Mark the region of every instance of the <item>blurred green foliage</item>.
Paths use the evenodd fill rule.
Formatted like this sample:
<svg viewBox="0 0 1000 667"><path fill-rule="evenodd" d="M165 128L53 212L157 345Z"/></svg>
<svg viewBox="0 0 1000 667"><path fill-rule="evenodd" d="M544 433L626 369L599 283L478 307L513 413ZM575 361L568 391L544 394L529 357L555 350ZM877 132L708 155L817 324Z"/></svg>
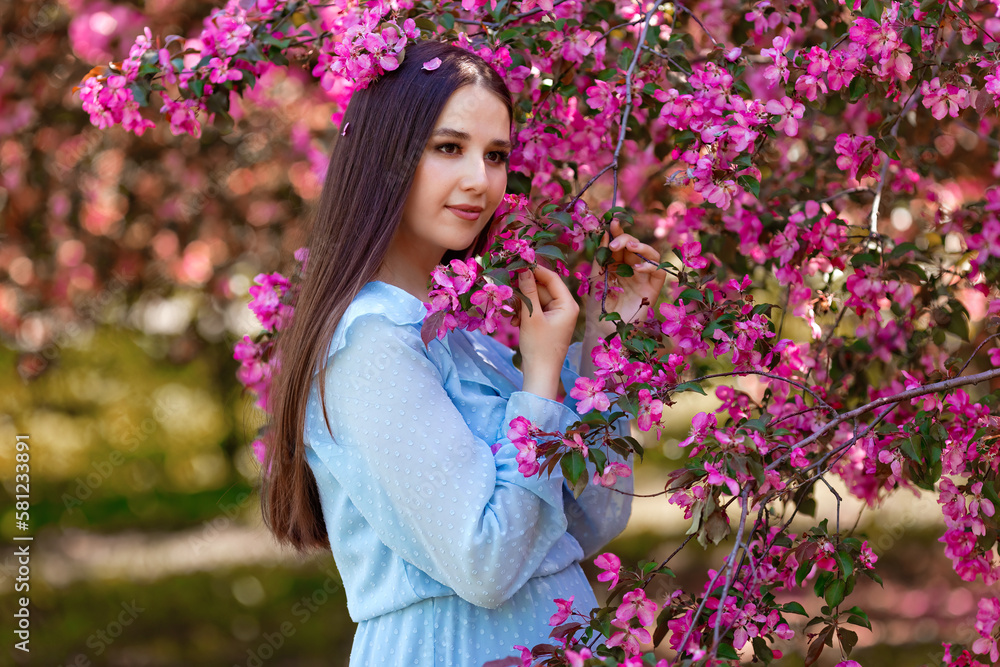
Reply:
<svg viewBox="0 0 1000 667"><path fill-rule="evenodd" d="M200 355L182 364L150 353L157 341L127 331L102 328L61 348L52 368L33 381L23 383L15 371L16 355L6 349L0 352L0 412L12 415L14 421L0 424L0 433L6 442L19 432L31 435L31 524L33 532L51 526L113 532L128 528L167 530L197 525L220 514L220 505L250 491L258 469L245 443L256 432L256 410L242 394L234 375L236 367L229 343L204 347ZM0 450L0 467L8 494L12 491L13 451ZM13 505L5 503L0 530L7 539L13 534Z"/></svg>
<svg viewBox="0 0 1000 667"><path fill-rule="evenodd" d="M120 580L78 583L58 589L32 585L32 637L30 656L5 646L3 653L17 665L76 666L97 665L153 665L307 667L346 665L355 626L346 613L346 599L331 558L320 558L298 567L257 567L196 573L147 582ZM8 619L13 611L12 599L4 596L2 614Z"/></svg>

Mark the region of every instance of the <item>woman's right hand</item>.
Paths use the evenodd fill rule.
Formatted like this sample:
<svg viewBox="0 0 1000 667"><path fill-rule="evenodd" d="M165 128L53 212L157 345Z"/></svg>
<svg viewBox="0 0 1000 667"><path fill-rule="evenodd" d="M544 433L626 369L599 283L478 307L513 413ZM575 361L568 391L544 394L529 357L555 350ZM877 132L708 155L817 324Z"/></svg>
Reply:
<svg viewBox="0 0 1000 667"><path fill-rule="evenodd" d="M532 305L531 314L522 303L518 314L520 334L520 348L523 361L524 390L549 399L557 400L560 372L569 347L579 312L579 306L558 273L538 265L533 273L528 268L519 273L519 288Z"/></svg>

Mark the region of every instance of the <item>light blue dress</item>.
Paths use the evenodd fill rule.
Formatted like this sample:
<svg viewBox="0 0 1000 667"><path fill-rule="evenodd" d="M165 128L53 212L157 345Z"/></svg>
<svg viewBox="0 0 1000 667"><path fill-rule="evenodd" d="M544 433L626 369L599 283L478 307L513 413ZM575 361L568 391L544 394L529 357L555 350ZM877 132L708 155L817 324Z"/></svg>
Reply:
<svg viewBox="0 0 1000 667"><path fill-rule="evenodd" d="M516 449L507 437L508 423L520 415L547 431L563 431L579 418L572 397L560 403L520 390L523 375L512 365L512 350L482 333L456 330L425 348L419 333L425 310L420 299L383 281L366 284L340 321L329 350L332 359L325 377L326 403L333 435L326 429L316 381L309 398L304 434L308 462L316 479L333 554L344 583L350 616L358 624L350 659L351 666L471 666L518 653L513 645L531 646L548 641L550 617L558 610L552 599L575 597L574 606L587 614L597 601L579 564L624 530L630 514L631 497L592 484L575 500L557 467L554 475L526 478L517 470ZM575 343L561 373L564 387L574 386L581 346ZM632 491L632 478L618 480L616 489ZM608 461L623 461L612 453ZM615 426L627 429L626 419Z"/></svg>

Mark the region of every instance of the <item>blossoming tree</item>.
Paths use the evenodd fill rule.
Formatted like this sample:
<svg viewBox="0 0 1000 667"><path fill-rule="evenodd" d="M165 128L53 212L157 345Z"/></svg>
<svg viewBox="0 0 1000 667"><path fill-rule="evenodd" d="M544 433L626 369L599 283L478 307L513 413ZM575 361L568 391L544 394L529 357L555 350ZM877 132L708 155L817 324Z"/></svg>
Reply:
<svg viewBox="0 0 1000 667"><path fill-rule="evenodd" d="M780 657L773 641L794 639L793 616L809 616L801 638L810 665L830 646L840 653L844 667L869 617L849 599L860 576L878 580L873 549L838 522L791 533L792 518L810 512L819 491L841 498L828 479L839 478L850 494L872 506L904 488L935 493L945 519L944 550L962 581L1000 581L996 520L1000 384L1000 204L997 109L1000 104L1000 2L842 0L838 3L718 0L693 5L625 0L464 0L460 2L233 0L207 17L200 35L185 38L144 30L123 60L93 69L78 88L83 108L97 127L120 126L140 136L162 119L174 133L199 136L205 124L228 128L234 106L274 69L305 65L334 104L336 125L354 89L397 66L410 39L445 39L483 55L504 77L516 97L517 143L501 230L485 256L437 268L423 333L426 342L456 327L482 330L515 343L507 317L517 296L512 272L540 261L554 266L617 327L594 351L595 376L568 388L583 417L568 433L545 433L523 418L509 424L524 475L544 474L558 465L577 494L588 484L610 485L629 469L606 461L608 451L642 457L638 440L614 435L610 424L628 414L644 432L657 427L681 392L703 392L708 380L720 380L717 409L697 415L685 442L688 463L671 475L664 493L691 523L685 543L726 544L727 557L698 590L677 588L663 600L646 596L652 580L670 575L670 560L629 566L609 552L595 561L609 587L607 605L593 610L554 600L552 643L519 648L521 664L643 664L643 649L666 642L672 653L658 664L714 664ZM603 308L607 296L636 266L589 276L587 258L608 266L611 253L598 242L616 219L664 249L667 287L644 321ZM267 381L274 363L268 337L293 316L295 283L281 274L261 274L251 303L266 332L237 346L242 380L267 408ZM1000 599L981 601L971 646L944 645L942 665L974 665L997 661ZM813 615L786 595L807 585L819 601ZM993 166L984 173L960 173L963 158ZM756 377L756 390L737 390L726 378Z"/></svg>

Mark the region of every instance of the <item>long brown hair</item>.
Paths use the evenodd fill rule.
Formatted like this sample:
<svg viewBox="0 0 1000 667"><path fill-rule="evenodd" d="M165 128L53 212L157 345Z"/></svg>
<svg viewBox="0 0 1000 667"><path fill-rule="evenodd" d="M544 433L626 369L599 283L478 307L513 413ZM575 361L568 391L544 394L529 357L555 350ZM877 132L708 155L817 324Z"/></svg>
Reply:
<svg viewBox="0 0 1000 667"><path fill-rule="evenodd" d="M307 401L317 363L322 363L319 378L326 376L328 346L342 315L363 286L377 275L398 225L419 161L440 114L453 92L464 85L481 85L501 98L513 119L511 95L500 75L480 56L448 43L422 41L407 46L402 64L362 90L355 91L343 117L343 131L334 145L309 242L307 269L302 277L292 322L276 336L274 349L281 366L271 380L268 406L271 418L264 435L266 454L261 477L261 505L265 523L279 542L290 544L302 551L312 547L330 547L316 482L306 460L303 436ZM490 227L488 223L471 251L482 251ZM325 383L320 381L320 398L327 427L332 432L325 406ZM422 70L422 64L435 58L442 62L434 71Z"/></svg>

